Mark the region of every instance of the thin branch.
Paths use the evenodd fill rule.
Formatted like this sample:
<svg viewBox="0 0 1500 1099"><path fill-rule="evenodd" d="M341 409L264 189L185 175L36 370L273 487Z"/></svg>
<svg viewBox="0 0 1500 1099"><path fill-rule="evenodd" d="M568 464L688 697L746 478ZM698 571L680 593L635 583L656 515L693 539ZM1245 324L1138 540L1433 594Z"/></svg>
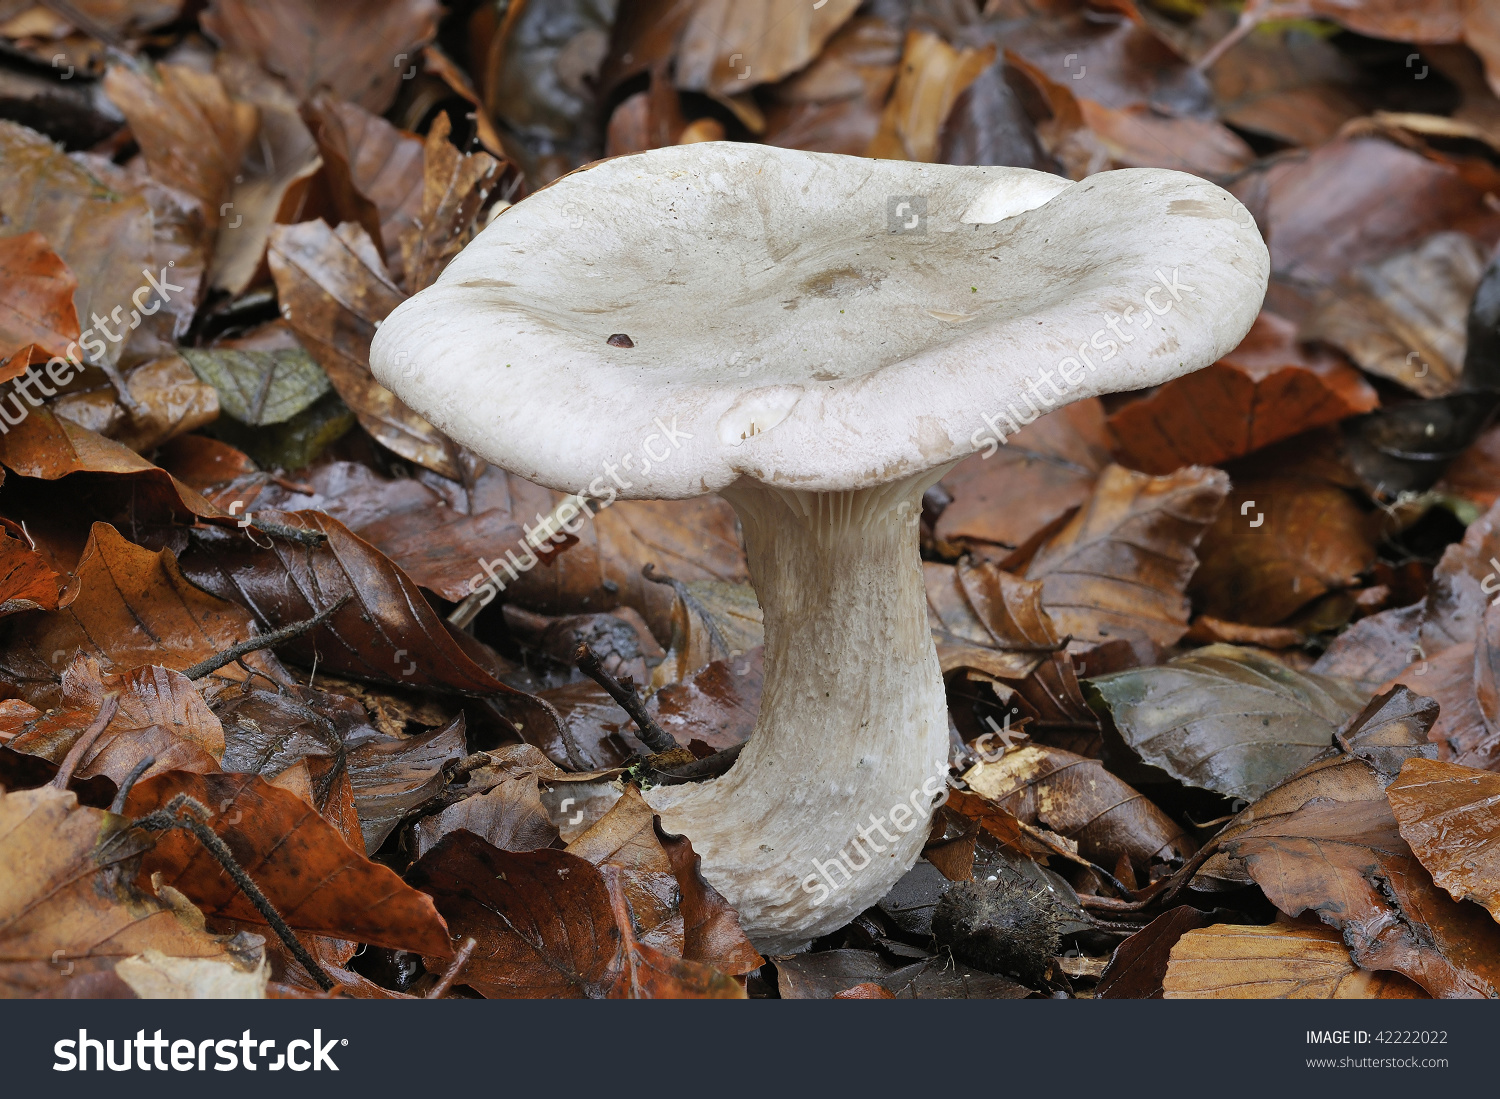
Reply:
<svg viewBox="0 0 1500 1099"><path fill-rule="evenodd" d="M426 995L425 999L440 999L448 992L457 977L472 956L477 944L476 939L468 936L437 984Z"/></svg>
<svg viewBox="0 0 1500 1099"><path fill-rule="evenodd" d="M675 785L719 777L728 771L737 760L746 742L741 743L681 766L662 768L653 768L648 778L657 785Z"/></svg>
<svg viewBox="0 0 1500 1099"><path fill-rule="evenodd" d="M239 864L227 845L203 820L211 814L202 804L184 794L178 794L169 801L165 809L152 813L134 822L135 827L149 831L185 830L191 832L216 860L260 913L294 957L325 992L331 990L337 985L299 941L271 902Z"/></svg>
<svg viewBox="0 0 1500 1099"><path fill-rule="evenodd" d="M291 624L266 634L254 636L236 644L220 653L185 670L184 675L193 680L202 678L250 653L278 645L319 626L351 599L353 595L346 593L330 606L306 621Z"/></svg>
<svg viewBox="0 0 1500 1099"><path fill-rule="evenodd" d="M648 563L642 567L642 576L649 581L672 587L675 593L688 609L696 614L704 624L709 634L711 646L717 646L727 661L732 655L729 645L721 633L713 616L689 591L684 583L664 574L657 575L653 563Z"/></svg>
<svg viewBox="0 0 1500 1099"><path fill-rule="evenodd" d="M109 811L114 814L123 815L131 790L143 773L156 763L155 756L147 756L139 761L132 769L118 788L117 793L111 804Z"/></svg>
<svg viewBox="0 0 1500 1099"><path fill-rule="evenodd" d="M582 672L601 686L628 714L640 730L641 740L655 753L665 752L679 747L674 739L651 718L637 694L631 676L619 682L605 670L599 660L586 643L580 643L574 655L575 662Z"/></svg>
<svg viewBox="0 0 1500 1099"><path fill-rule="evenodd" d="M102 734L118 710L119 700L118 692L110 692L105 697L95 718L74 743L67 754L50 784L54 789L65 790L74 772L82 762L85 756Z"/></svg>
<svg viewBox="0 0 1500 1099"><path fill-rule="evenodd" d="M252 519L251 527L272 536L285 538L315 548L327 541L327 535L318 531L311 531L288 525L264 520Z"/></svg>

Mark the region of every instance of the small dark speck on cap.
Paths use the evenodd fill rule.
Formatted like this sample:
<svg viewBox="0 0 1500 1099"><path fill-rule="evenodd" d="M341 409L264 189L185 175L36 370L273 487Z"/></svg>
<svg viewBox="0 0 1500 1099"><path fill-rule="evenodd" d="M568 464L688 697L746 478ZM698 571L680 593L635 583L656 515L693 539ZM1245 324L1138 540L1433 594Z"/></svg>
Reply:
<svg viewBox="0 0 1500 1099"><path fill-rule="evenodd" d="M634 347L634 342L627 334L621 333L616 333L609 336L607 340L608 345L623 348L629 348Z"/></svg>

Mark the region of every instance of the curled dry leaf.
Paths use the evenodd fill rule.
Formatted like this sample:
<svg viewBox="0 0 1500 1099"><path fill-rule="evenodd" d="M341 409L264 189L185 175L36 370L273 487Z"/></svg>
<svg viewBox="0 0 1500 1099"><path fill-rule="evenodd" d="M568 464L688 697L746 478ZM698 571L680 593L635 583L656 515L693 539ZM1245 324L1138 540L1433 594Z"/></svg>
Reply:
<svg viewBox="0 0 1500 1099"><path fill-rule="evenodd" d="M1298 770L1330 744L1334 731L1362 706L1364 695L1343 681L1297 672L1269 657L1241 647L1218 644L1199 649L1157 666L1115 673L1089 680L1125 741L1146 763L1160 768L1181 782L1229 796L1254 800Z"/></svg>
<svg viewBox="0 0 1500 1099"><path fill-rule="evenodd" d="M1436 883L1456 901L1471 900L1485 908L1500 921L1500 820L1494 809L1500 798L1500 775L1450 763L1414 757L1404 764L1398 777L1385 791L1403 837Z"/></svg>
<svg viewBox="0 0 1500 1099"><path fill-rule="evenodd" d="M882 116L879 129L864 155L875 158L931 162L936 161L941 128L958 96L995 60L995 46L956 49L938 35L924 30L908 30L894 87Z"/></svg>
<svg viewBox="0 0 1500 1099"><path fill-rule="evenodd" d="M1171 951L1186 933L1210 925L1213 917L1190 906L1179 905L1157 917L1117 946L1094 990L1097 999L1160 999L1164 997L1163 983L1167 973Z"/></svg>
<svg viewBox="0 0 1500 1099"><path fill-rule="evenodd" d="M859 0L831 0L820 7L795 0L703 0L692 8L676 49L675 83L680 88L730 96L746 92L758 84L776 81L803 68L818 55L827 41L859 6Z"/></svg>
<svg viewBox="0 0 1500 1099"><path fill-rule="evenodd" d="M42 555L21 538L14 535L6 528L0 527L0 617L30 610L56 610L61 580Z"/></svg>
<svg viewBox="0 0 1500 1099"><path fill-rule="evenodd" d="M1165 474L1187 465L1220 463L1297 434L1378 407L1378 394L1351 365L1327 351L1305 349L1298 344L1295 324L1269 312L1262 312L1241 344L1217 363L1156 388L1146 397L1126 404L1108 419L1130 465L1147 473Z"/></svg>
<svg viewBox="0 0 1500 1099"><path fill-rule="evenodd" d="M1371 972L1355 967L1339 933L1331 928L1278 923L1266 926L1219 924L1186 932L1173 947L1163 983L1165 999L1428 999L1422 989L1400 974Z"/></svg>
<svg viewBox="0 0 1500 1099"><path fill-rule="evenodd" d="M79 806L74 794L49 787L0 793L0 952L0 993L6 997L118 995L122 990L114 969L118 961L153 949L174 958L227 958L227 943L203 931L202 915L194 911L187 917L139 889L121 874L121 866L150 847L150 838L128 830L127 820L101 810Z"/></svg>
<svg viewBox="0 0 1500 1099"><path fill-rule="evenodd" d="M1196 845L1180 826L1137 791L1107 772L1099 761L1043 745L1029 745L1006 752L999 760L977 764L962 776L971 789L1026 822L1040 825L1077 842L1080 855L1111 867L1124 856L1143 877L1149 877L1153 864L1178 863L1196 851Z"/></svg>
<svg viewBox="0 0 1500 1099"><path fill-rule="evenodd" d="M74 303L77 280L64 262L48 245L43 233L32 231L0 238L0 359L8 358L28 344L34 344L40 353L37 359L64 354L70 342L77 340L80 334L79 319ZM26 364L18 356L10 369L0 371L0 382L23 372Z"/></svg>
<svg viewBox="0 0 1500 1099"><path fill-rule="evenodd" d="M284 316L304 346L327 374L334 388L374 438L404 458L456 480L460 477L458 448L375 380L369 369L369 350L376 326L406 297L385 275L384 264L368 233L356 223L346 223L334 230L320 219L272 229L268 258Z"/></svg>
<svg viewBox="0 0 1500 1099"><path fill-rule="evenodd" d="M766 115L765 143L784 147L861 156L879 131L884 104L896 74L902 48L902 30L886 20L872 16L856 16L842 26L810 65L775 85L771 92L773 102Z"/></svg>
<svg viewBox="0 0 1500 1099"><path fill-rule="evenodd" d="M648 945L681 955L684 951L684 918L680 908L681 891L674 868L655 831L655 815L634 786L627 786L624 794L599 821L567 845L568 852L598 867L612 866L619 871L618 884L629 906L633 936Z"/></svg>
<svg viewBox="0 0 1500 1099"><path fill-rule="evenodd" d="M375 736L351 747L346 760L363 836L363 848L368 852L376 852L402 819L441 793L446 785L443 765L462 759L466 753L465 717L462 713L445 727L411 737Z"/></svg>
<svg viewBox="0 0 1500 1099"><path fill-rule="evenodd" d="M255 775L171 772L137 783L127 802L128 814L137 818L165 807L177 794L186 794L212 813L207 822L293 929L433 955L449 953L447 929L430 898L407 886L391 869L371 861L357 851L302 798ZM144 878L156 873L208 913L256 923L262 917L212 855L189 832L173 831L162 834L141 865Z"/></svg>
<svg viewBox="0 0 1500 1099"><path fill-rule="evenodd" d="M448 139L451 125L445 112L434 121L423 144L423 179L421 201L416 217L400 231L401 265L406 289L413 294L434 283L445 266L473 237L479 212L500 181L502 164L486 152L460 153Z"/></svg>
<svg viewBox="0 0 1500 1099"><path fill-rule="evenodd" d="M322 88L378 114L390 107L406 70L397 55L414 60L422 46L436 35L437 0L357 0L343 5L310 7L293 0L215 0L200 17L201 27L228 51L254 58L263 68L284 78L295 94L306 99Z"/></svg>
<svg viewBox="0 0 1500 1099"><path fill-rule="evenodd" d="M1139 663L1154 662L1158 650L1172 646L1188 629L1189 603L1183 592L1198 561L1193 549L1216 514L1229 486L1227 476L1220 470L1190 467L1164 477L1152 477L1112 465L1102 473L1087 504L1041 547L1026 569L1026 578L1044 582L1042 600L1058 631L1093 646L1112 638L1128 639Z"/></svg>
<svg viewBox="0 0 1500 1099"><path fill-rule="evenodd" d="M1360 968L1404 973L1434 997L1493 998L1500 994L1500 928L1481 907L1453 901L1437 887L1403 840L1389 805L1383 799L1348 803L1319 799L1282 818L1260 824L1225 844L1225 850L1243 862L1251 877L1280 910L1291 917L1309 910L1342 933L1344 943Z"/></svg>

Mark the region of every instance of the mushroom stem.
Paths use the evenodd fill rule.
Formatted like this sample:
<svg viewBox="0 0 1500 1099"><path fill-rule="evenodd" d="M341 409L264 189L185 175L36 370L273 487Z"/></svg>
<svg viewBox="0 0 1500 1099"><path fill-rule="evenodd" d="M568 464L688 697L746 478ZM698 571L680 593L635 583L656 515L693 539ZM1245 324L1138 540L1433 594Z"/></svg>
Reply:
<svg viewBox="0 0 1500 1099"><path fill-rule="evenodd" d="M751 574L765 615L765 681L755 732L732 769L711 783L655 788L645 795L668 831L687 835L702 857L704 875L736 907L742 927L761 951L782 952L841 926L880 898L913 865L927 837L930 814L946 774L948 726L942 677L929 628L917 533L923 491L947 472L947 466L896 482L853 491L820 493L780 488L743 478L723 492L742 520Z"/></svg>

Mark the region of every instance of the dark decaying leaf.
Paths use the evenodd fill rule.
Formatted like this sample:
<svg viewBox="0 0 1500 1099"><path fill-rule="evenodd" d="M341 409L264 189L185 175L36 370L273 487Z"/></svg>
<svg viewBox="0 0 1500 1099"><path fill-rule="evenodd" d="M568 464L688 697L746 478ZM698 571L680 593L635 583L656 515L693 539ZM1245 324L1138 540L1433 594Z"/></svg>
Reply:
<svg viewBox="0 0 1500 1099"><path fill-rule="evenodd" d="M656 833L654 813L634 787L629 787L604 817L567 845L568 852L598 867L612 866L618 870L618 885L628 903L633 937L646 945L681 955L684 951L684 918L680 908L680 889L674 867Z"/></svg>
<svg viewBox="0 0 1500 1099"><path fill-rule="evenodd" d="M1163 982L1168 972L1170 955L1179 940L1191 931L1209 926L1213 917L1190 906L1180 905L1169 910L1129 937L1116 948L1093 993L1100 999L1161 999L1164 995Z"/></svg>
<svg viewBox="0 0 1500 1099"><path fill-rule="evenodd" d="M219 349L183 349L181 354L197 376L216 390L222 411L240 421L253 426L283 423L310 406L330 389L328 378L306 352L298 348L274 351Z"/></svg>
<svg viewBox="0 0 1500 1099"><path fill-rule="evenodd" d="M684 747L696 740L717 752L748 740L754 727L759 708L763 674L763 648L758 646L744 655L728 660L716 660L704 666L680 683L666 685L652 695L646 707L658 724Z"/></svg>
<svg viewBox="0 0 1500 1099"><path fill-rule="evenodd" d="M445 727L411 737L372 737L350 747L347 764L366 851L375 852L405 816L442 792L446 780L442 769L444 764L462 759L466 753L464 715L460 715Z"/></svg>
<svg viewBox="0 0 1500 1099"><path fill-rule="evenodd" d="M551 847L559 839L559 829L552 822L540 798L537 779L529 774L516 777L505 777L484 792L473 794L435 814L422 817L415 822L412 829L415 854L419 858L450 833L462 830L472 833L492 846L505 851L529 851Z"/></svg>
<svg viewBox="0 0 1500 1099"><path fill-rule="evenodd" d="M963 776L970 788L1027 823L1036 823L1077 842L1081 855L1112 867L1123 857L1127 857L1143 878L1149 877L1152 864L1177 862L1191 855L1197 846L1184 830L1138 792L1106 771L1098 761L1042 745L1029 745L1006 752L999 760L978 764Z"/></svg>
<svg viewBox="0 0 1500 1099"><path fill-rule="evenodd" d="M1403 973L1434 997L1493 998L1500 995L1500 928L1481 906L1453 901L1437 887L1402 838L1390 807L1384 800L1347 803L1319 799L1286 816L1257 826L1224 845L1278 908L1291 917L1309 910L1340 932L1356 963L1363 968Z"/></svg>
<svg viewBox="0 0 1500 1099"><path fill-rule="evenodd" d="M1494 809L1500 801L1500 775L1431 759L1413 758L1404 763L1398 778L1387 787L1386 795L1399 824L1401 834L1436 883L1456 901L1472 900L1500 920L1500 820Z"/></svg>
<svg viewBox="0 0 1500 1099"><path fill-rule="evenodd" d="M441 957L450 952L447 929L430 898L406 885L391 869L371 861L354 849L302 798L255 775L170 772L136 784L126 805L129 815L139 817L165 807L177 794L187 794L211 812L207 822L292 928ZM206 911L242 921L259 922L259 913L215 859L189 832L165 832L141 865L144 878L156 873Z"/></svg>
<svg viewBox="0 0 1500 1099"><path fill-rule="evenodd" d="M1341 680L1297 672L1251 649L1219 644L1199 649L1157 666L1115 673L1088 681L1127 744L1147 763L1160 768L1180 781L1232 797L1257 798L1307 763L1330 744L1334 730L1361 707L1365 696Z"/></svg>

